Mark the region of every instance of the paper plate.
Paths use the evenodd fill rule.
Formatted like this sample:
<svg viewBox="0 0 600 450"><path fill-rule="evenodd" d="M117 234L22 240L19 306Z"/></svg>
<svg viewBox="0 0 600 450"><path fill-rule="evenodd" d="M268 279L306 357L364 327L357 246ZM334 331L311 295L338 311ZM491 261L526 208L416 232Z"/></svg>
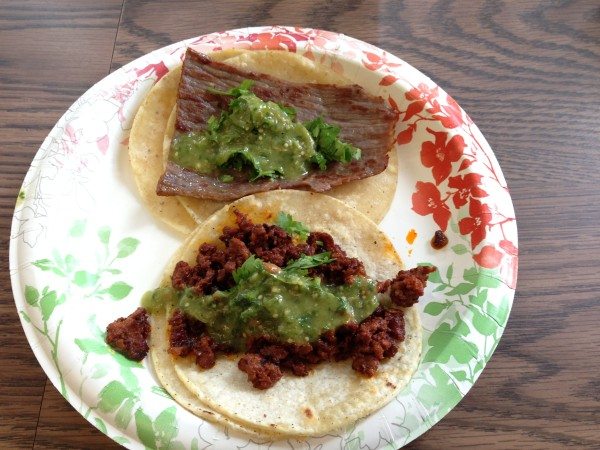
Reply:
<svg viewBox="0 0 600 450"><path fill-rule="evenodd" d="M10 245L10 269L15 302L29 343L50 380L75 409L107 436L129 448L250 448L395 449L418 437L448 413L474 384L498 344L511 308L517 273L517 235L515 215L506 183L494 154L476 126L455 101L427 77L397 57L371 45L340 34L307 28L257 27L211 34L180 42L141 57L97 83L68 109L42 144L26 176L15 208ZM104 343L103 330L115 318L129 314L138 306L143 293L157 284L166 261L184 239L155 220L140 201L127 156L128 135L135 112L152 85L180 61L188 45L204 52L227 48L268 49L297 52L326 65L383 98L399 113L396 146L400 162L397 190L391 207L380 226L391 238L408 267L427 262L437 266L420 306L424 329L423 354L419 369L408 387L383 409L339 432L304 440L262 441L200 419L183 409L161 388L148 362L134 363L115 353ZM428 242L440 228L449 238L448 246L435 251Z"/></svg>

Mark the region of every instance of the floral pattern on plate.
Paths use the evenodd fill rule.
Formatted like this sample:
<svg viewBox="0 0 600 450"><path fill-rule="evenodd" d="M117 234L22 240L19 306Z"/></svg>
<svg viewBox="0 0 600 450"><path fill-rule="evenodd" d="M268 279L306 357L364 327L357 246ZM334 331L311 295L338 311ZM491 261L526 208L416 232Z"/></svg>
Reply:
<svg viewBox="0 0 600 450"><path fill-rule="evenodd" d="M177 43L141 57L97 83L68 109L42 144L23 183L14 214L10 246L10 267L15 301L29 343L51 381L74 408L102 432L128 448L201 449L207 448L394 449L418 437L448 413L474 384L498 344L508 318L516 284L518 261L516 220L507 186L494 154L476 126L455 101L429 79L402 60L374 46L340 34L320 30L285 27L259 27L215 33ZM380 227L388 234L408 266L431 263L439 269L432 274L425 299L419 304L424 330L422 362L410 385L383 409L343 430L319 437L271 442L257 439L199 419L180 407L158 384L147 362L130 362L105 345L103 329L113 319L133 311L144 291L153 287L161 275L165 255L175 251L181 239L155 221L140 203L126 157L128 134L135 111L152 85L180 62L187 45L205 52L231 48L266 49L297 52L351 79L383 98L397 111L396 148L401 162L395 199ZM428 242L436 230L443 230L451 243L442 250L433 250Z"/></svg>

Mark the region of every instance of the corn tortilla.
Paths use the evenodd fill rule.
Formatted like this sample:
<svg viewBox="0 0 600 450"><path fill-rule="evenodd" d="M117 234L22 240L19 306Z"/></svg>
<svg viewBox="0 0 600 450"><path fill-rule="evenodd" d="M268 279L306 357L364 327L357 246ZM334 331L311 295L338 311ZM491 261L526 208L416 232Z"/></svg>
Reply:
<svg viewBox="0 0 600 450"><path fill-rule="evenodd" d="M421 326L415 306L405 310L406 337L395 356L382 363L375 377L366 378L352 370L349 361L320 363L307 377L296 377L287 373L274 387L264 391L253 388L248 382L245 374L237 368L237 358L219 357L215 366L208 370L200 370L192 360L184 358L170 358L171 367L167 367L169 359L155 359L154 354L168 344L153 343L151 350L156 371L162 381L166 372L177 374L178 381L173 389L178 393L175 398L196 398L200 407L216 413L215 421L227 420L254 431L289 436L314 436L347 426L377 410L390 401L406 386L418 366L421 348ZM257 194L240 199L216 212L191 235L181 250L180 259L193 264L199 245L204 242L217 242L223 226L232 226L235 222L233 211L237 209L246 214L256 223L273 222L280 211L288 213L308 226L311 230L328 232L348 254L362 259L368 275L381 280L392 278L403 265L389 240L369 218L338 200L323 194L290 190L281 190ZM176 261L172 260L166 271L163 283L167 283ZM157 339L167 340L167 335L163 332Z"/></svg>
<svg viewBox="0 0 600 450"><path fill-rule="evenodd" d="M138 111L130 134L129 155L137 185L143 200L155 216L179 231L188 233L216 210L223 206L222 202L185 197L168 197L156 195L156 186L167 160L175 121L174 116L179 78L181 74L181 66L178 66L165 75L151 90ZM294 82L305 82L339 84L349 84L348 80L331 70L325 68L304 57L294 53L279 51L256 51L231 50L210 54L211 58L225 62L237 68L270 75ZM387 212L394 196L397 182L398 161L396 152L392 150L387 169L380 174L364 179L350 182L334 188L326 193L341 200L350 206L364 213L376 222L380 222Z"/></svg>

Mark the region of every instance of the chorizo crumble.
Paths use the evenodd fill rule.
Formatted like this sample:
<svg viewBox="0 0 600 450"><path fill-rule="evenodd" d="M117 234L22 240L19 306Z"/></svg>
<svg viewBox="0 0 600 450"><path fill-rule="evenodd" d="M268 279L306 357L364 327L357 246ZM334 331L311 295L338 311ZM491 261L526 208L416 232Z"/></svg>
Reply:
<svg viewBox="0 0 600 450"><path fill-rule="evenodd" d="M405 323L402 308L413 306L423 294L428 275L436 269L425 265L404 271L400 270L394 279L378 282L378 293L388 292L391 300L396 307L385 309L380 306L368 317L360 323L351 322L322 333L316 341L302 344L279 342L268 336L249 337L246 342L246 352L238 361L238 368L247 374L249 382L257 389L268 389L280 380L284 371L300 376L307 376L316 364L327 361L351 360L352 368L368 378L376 374L380 362L395 355L405 338ZM195 266L179 261L172 275L172 286L176 289L192 288L198 295L207 295L219 290L229 289L234 285L233 272L241 266L250 255L255 255L265 262L281 268L302 255L314 255L327 250L336 261L311 268L309 275L322 278L324 283L339 285L352 282L355 276L366 276L363 263L356 258L348 257L327 232L311 232L304 243L297 243L281 226L265 224L255 225L243 212L235 211L237 227L225 227L219 239L224 243L224 249L205 242L200 246ZM231 353L231 349L216 343L208 334L202 322L176 309L169 318L169 352L176 357L192 357L201 369L213 368L218 353ZM107 329L107 342L128 357L142 359L148 351L146 340L150 329L145 309L139 308L130 317L113 322Z"/></svg>

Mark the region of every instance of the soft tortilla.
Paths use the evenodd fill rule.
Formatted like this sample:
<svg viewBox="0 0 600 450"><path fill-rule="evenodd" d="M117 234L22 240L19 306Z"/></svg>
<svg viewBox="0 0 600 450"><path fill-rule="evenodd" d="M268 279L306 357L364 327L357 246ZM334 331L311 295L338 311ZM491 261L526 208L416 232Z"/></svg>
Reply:
<svg viewBox="0 0 600 450"><path fill-rule="evenodd" d="M195 222L199 224L216 210L223 206L222 202L185 197L165 197L156 195L156 185L166 162L174 127L174 118L169 120L175 107L181 67L176 67L164 76L151 90L137 113L130 136L129 153L137 185L143 200L157 217L182 232L190 232ZM231 50L210 54L211 58L228 63L237 68L271 75L294 82L306 82L340 84L349 84L348 80L331 70L325 68L298 54L281 51L253 51ZM396 152L392 150L387 169L382 173L372 177L347 183L331 190L326 193L337 198L354 208L364 213L376 222L380 222L387 212L395 193L397 181L398 162Z"/></svg>
<svg viewBox="0 0 600 450"><path fill-rule="evenodd" d="M195 395L200 405L244 427L264 432L295 436L317 435L346 426L378 409L393 399L408 382L419 364L421 346L421 326L415 307L405 310L406 338L395 357L383 363L375 377L365 378L353 371L348 361L319 364L308 377L297 377L287 374L273 387L265 391L254 389L248 382L245 374L237 368L237 358L220 357L214 368L200 371L190 359L176 358L171 361L182 385L190 391L174 397L189 398L189 392ZM392 278L401 267L401 262L390 241L365 215L326 195L300 191L282 190L262 193L243 198L225 207L210 217L190 236L181 253L181 259L193 263L201 242L215 242L224 226L235 224L233 209L241 210L257 223L273 222L279 211L286 211L312 229L329 232L349 255L359 257L364 263L367 274L378 279ZM164 362L154 362L157 373L165 372ZM172 261L166 271L166 283L174 265ZM153 345L152 352L158 351Z"/></svg>

